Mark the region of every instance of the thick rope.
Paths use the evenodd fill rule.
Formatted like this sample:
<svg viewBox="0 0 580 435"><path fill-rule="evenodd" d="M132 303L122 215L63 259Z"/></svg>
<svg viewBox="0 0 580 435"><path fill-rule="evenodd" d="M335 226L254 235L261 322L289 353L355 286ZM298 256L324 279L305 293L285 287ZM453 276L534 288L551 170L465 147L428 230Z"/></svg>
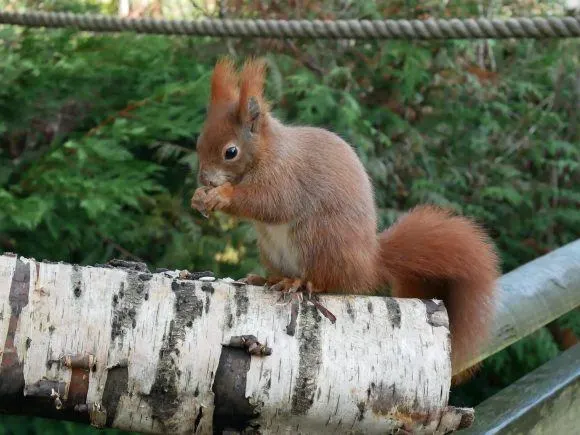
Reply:
<svg viewBox="0 0 580 435"><path fill-rule="evenodd" d="M530 38L559 38L580 37L580 16L572 17L520 18L504 19L475 19L383 20L339 20L335 21L307 20L244 20L222 19L176 20L140 19L121 18L110 16L64 13L27 12L21 13L0 11L0 24L20 25L30 27L70 28L98 32L108 32L131 31L140 33L232 37L302 38L313 39L437 39Z"/></svg>

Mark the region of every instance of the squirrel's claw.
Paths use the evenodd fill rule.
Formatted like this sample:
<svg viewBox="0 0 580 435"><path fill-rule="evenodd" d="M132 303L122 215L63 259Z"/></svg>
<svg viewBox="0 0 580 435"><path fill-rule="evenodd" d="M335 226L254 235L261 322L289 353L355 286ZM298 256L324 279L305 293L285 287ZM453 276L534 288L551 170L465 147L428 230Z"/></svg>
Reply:
<svg viewBox="0 0 580 435"><path fill-rule="evenodd" d="M299 291L302 286L302 280L298 279L290 278L283 278L278 282L270 287L270 290L275 291L279 291L282 293L278 301L279 304L285 305L292 301L296 301L301 302L303 299L302 293ZM286 302L286 296L290 294L290 301Z"/></svg>
<svg viewBox="0 0 580 435"><path fill-rule="evenodd" d="M301 302L305 299L316 307L316 309L333 323L336 323L336 316L320 303L316 294L316 290L311 282L299 279L289 278L282 279L276 284L270 287L271 290L276 291L281 291L281 295L277 302L280 305L286 305L292 302ZM285 299L289 295L290 297L288 301Z"/></svg>
<svg viewBox="0 0 580 435"><path fill-rule="evenodd" d="M276 291L280 291L284 293L296 293L302 286L302 280L298 279L290 278L283 278L276 283L271 286L269 290Z"/></svg>

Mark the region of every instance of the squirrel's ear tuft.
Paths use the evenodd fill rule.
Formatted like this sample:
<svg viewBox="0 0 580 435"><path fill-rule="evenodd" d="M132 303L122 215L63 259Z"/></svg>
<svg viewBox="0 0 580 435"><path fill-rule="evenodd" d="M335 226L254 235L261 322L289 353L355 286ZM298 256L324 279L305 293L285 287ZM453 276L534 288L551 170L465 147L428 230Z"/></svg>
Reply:
<svg viewBox="0 0 580 435"><path fill-rule="evenodd" d="M211 82L211 91L210 104L213 104L223 102L235 102L237 99L239 94L238 85L238 79L233 61L227 58L222 58L217 62L212 75Z"/></svg>
<svg viewBox="0 0 580 435"><path fill-rule="evenodd" d="M253 124L258 118L262 114L269 110L263 96L265 79L266 67L264 60L260 59L249 59L244 65L240 75L239 113L239 116L242 123L248 123Z"/></svg>

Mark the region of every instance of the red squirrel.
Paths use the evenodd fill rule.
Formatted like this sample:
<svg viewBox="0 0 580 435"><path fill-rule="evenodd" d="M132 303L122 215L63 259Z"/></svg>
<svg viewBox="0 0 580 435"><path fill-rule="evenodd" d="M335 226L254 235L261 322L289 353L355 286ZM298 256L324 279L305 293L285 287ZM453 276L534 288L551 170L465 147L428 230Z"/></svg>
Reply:
<svg viewBox="0 0 580 435"><path fill-rule="evenodd" d="M221 59L216 63L211 80L211 92L207 115L197 143L199 165L198 180L201 185L192 196L192 207L202 212L219 211L252 221L257 231L260 257L268 276L248 275L246 282L290 292L306 288L313 293L326 292L353 294L370 294L390 285L393 297L434 298L443 300L450 317L453 374L457 374L467 367L488 335L493 315L495 282L499 274L499 264L494 245L484 230L471 220L435 206L418 206L410 211L384 232L377 234L377 216L372 183L363 165L350 145L337 135L321 128L285 125L271 114L264 96L265 63L258 59L247 60L239 74L231 60Z"/></svg>

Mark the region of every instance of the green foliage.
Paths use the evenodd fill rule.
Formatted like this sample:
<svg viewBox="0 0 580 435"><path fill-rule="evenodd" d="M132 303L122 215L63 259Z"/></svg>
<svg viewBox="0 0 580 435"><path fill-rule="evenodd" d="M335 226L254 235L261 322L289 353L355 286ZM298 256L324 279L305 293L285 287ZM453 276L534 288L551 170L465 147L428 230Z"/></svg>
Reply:
<svg viewBox="0 0 580 435"><path fill-rule="evenodd" d="M12 44L6 51L6 68L0 73L5 84L0 101L3 118L4 139L0 160L0 240L5 247L25 255L90 264L105 261L112 256L127 255L141 258L155 265L195 268L213 268L215 255L247 236L234 232L229 233L237 240L228 242L221 236L230 223L223 219L206 223L189 211L188 199L195 187L196 156L193 151L196 135L203 121L208 89L207 80L211 64L191 63L191 43L159 37L138 38L122 35L115 37L96 37L64 31L51 32L5 29ZM29 238L30 230L41 236Z"/></svg>
<svg viewBox="0 0 580 435"><path fill-rule="evenodd" d="M0 249L42 259L90 264L105 262L113 257L138 258L153 266L215 271L219 275L238 277L260 271L254 235L248 224L219 214L207 220L189 209L189 201L196 187L197 165L195 143L205 115L210 71L219 55L234 51L239 62L249 54L266 54L270 68L267 89L275 114L287 122L323 126L338 133L352 144L373 178L382 229L391 224L401 213L416 204L427 202L449 206L475 217L489 228L501 252L505 272L580 236L580 117L578 106L579 40L453 41L444 42L358 41L312 41L290 46L257 40L224 41L207 38L176 38L125 34L97 35L68 31L1 27L0 102ZM487 360L475 381L455 392L454 401L473 405L554 356L559 351L545 329ZM372 2L355 2L343 10L337 1L322 8L308 2L307 16L367 17L440 15L442 11L431 2L391 2L388 7ZM44 3L46 10L97 10L97 2L52 1ZM479 14L473 5L446 10L451 17ZM580 333L580 317L575 311L559 321ZM242 2L245 8L232 10L239 16L257 15L252 2ZM272 15L284 17L285 8L272 1ZM3 416L0 425L9 424Z"/></svg>

